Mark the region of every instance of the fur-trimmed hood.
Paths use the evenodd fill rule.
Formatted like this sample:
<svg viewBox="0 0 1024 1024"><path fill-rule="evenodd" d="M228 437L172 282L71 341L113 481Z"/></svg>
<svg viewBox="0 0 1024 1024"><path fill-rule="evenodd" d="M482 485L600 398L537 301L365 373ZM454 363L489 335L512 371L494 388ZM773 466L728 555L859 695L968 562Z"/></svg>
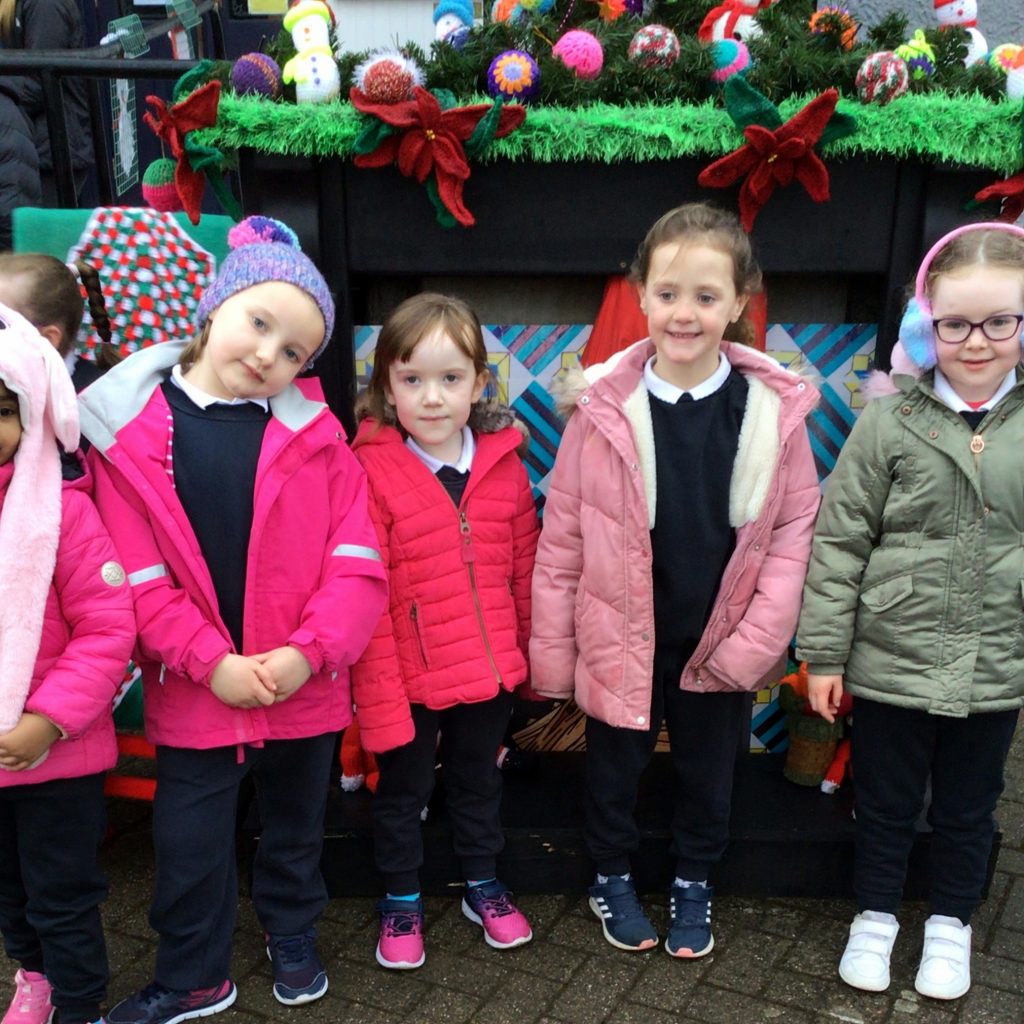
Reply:
<svg viewBox="0 0 1024 1024"><path fill-rule="evenodd" d="M748 398L730 490L730 523L735 529L758 518L776 471L780 447L792 430L801 427L820 396L810 371L802 365L798 370L784 368L769 356L747 346L723 341L722 349L729 361L748 381ZM550 389L559 412L565 419L578 409L608 404L619 407L630 423L643 476L651 529L655 522L657 487L653 429L648 393L643 380L643 367L656 350L648 337L615 354L606 362L583 369L574 368L557 378Z"/></svg>
<svg viewBox="0 0 1024 1024"><path fill-rule="evenodd" d="M0 304L0 377L9 390L17 395L23 430L0 518L0 734L9 731L20 719L29 690L40 642L45 606L54 570L60 534L62 473L58 442L71 452L78 447L79 431L75 393L67 370L55 349L19 314Z"/></svg>

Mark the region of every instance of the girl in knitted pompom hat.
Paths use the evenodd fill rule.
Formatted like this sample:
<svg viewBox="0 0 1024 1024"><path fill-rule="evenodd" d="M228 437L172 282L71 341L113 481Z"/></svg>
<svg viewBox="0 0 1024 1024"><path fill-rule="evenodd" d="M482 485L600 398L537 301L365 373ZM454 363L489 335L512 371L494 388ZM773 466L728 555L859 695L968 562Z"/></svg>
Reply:
<svg viewBox="0 0 1024 1024"><path fill-rule="evenodd" d="M56 351L19 315L0 305L0 929L8 956L19 963L13 1001L4 1019L25 1024L48 1024L55 1006L66 1024L97 1021L105 996L108 971L99 907L107 889L96 856L104 831L103 775L117 760L111 704L131 652L135 634L131 595L112 543L88 495L88 478L80 461L70 454L62 465L60 447L73 454L78 444L78 418L71 381Z"/></svg>
<svg viewBox="0 0 1024 1024"><path fill-rule="evenodd" d="M233 1004L237 991L228 976L237 897L234 839L235 809L242 778L252 773L261 812L262 834L253 874L253 895L273 965L275 998L290 1006L322 997L328 982L314 945L314 926L328 899L319 867L325 807L336 735L351 720L348 669L367 643L386 602L386 580L367 506L365 476L346 446L341 426L323 403L307 399L293 380L323 352L333 329L334 306L325 281L286 226L266 218L249 218L228 235L233 249L198 306L198 335L189 343L165 343L131 355L81 395L83 431L93 444L97 503L123 556L137 611L147 736L157 745L154 826L157 868L150 920L160 937L154 982L110 1011L109 1024L168 1022L217 1012Z"/></svg>

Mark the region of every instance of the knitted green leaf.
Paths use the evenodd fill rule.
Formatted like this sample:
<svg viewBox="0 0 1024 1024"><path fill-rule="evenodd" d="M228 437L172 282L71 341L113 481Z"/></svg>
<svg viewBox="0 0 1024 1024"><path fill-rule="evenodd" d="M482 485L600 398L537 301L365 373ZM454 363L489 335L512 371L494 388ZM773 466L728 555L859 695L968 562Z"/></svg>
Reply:
<svg viewBox="0 0 1024 1024"><path fill-rule="evenodd" d="M776 129L784 123L775 105L751 85L740 75L734 75L725 82L723 90L726 108L733 121L741 130L752 124L757 124L772 130Z"/></svg>
<svg viewBox="0 0 1024 1024"><path fill-rule="evenodd" d="M356 139L352 147L355 154L360 155L374 152L388 136L392 135L395 131L394 127L375 118L371 118Z"/></svg>
<svg viewBox="0 0 1024 1024"><path fill-rule="evenodd" d="M852 115L842 112L837 109L834 113L825 127L819 140L819 145L823 146L855 133L858 127L857 119Z"/></svg>
<svg viewBox="0 0 1024 1024"><path fill-rule="evenodd" d="M431 201L435 208L437 221L442 227L450 229L454 227L457 223L454 217L444 204L440 197L435 176L431 175L427 180L425 184L426 191Z"/></svg>
<svg viewBox="0 0 1024 1024"><path fill-rule="evenodd" d="M438 102L442 110L447 110L458 106L458 101L454 93L448 89L442 88L430 90Z"/></svg>
<svg viewBox="0 0 1024 1024"><path fill-rule="evenodd" d="M472 159L483 153L494 139L499 122L503 98L499 97L488 112L481 118L469 139L464 144L464 148L467 158Z"/></svg>

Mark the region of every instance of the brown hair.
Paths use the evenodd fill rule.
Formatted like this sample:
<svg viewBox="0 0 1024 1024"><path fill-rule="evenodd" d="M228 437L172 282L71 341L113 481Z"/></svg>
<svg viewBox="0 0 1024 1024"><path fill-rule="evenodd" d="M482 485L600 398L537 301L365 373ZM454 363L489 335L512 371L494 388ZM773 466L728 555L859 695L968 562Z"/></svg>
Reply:
<svg viewBox="0 0 1024 1024"><path fill-rule="evenodd" d="M762 275L753 253L750 239L735 214L708 203L686 203L669 211L656 221L640 244L630 270L630 279L642 285L646 282L654 249L669 243L703 243L730 257L734 270L734 286L738 296L749 296L760 292L762 285ZM749 344L753 339L753 329L744 312L737 323L729 326L725 333L727 339Z"/></svg>
<svg viewBox="0 0 1024 1024"><path fill-rule="evenodd" d="M998 229L982 229L975 231L968 231L955 237L933 258L926 277L925 290L929 297L933 291L935 281L939 276L978 266L989 266L1022 272L1022 288L1024 288L1024 237L1015 233Z"/></svg>
<svg viewBox="0 0 1024 1024"><path fill-rule="evenodd" d="M0 39L6 47L12 47L16 45L15 34L17 0L0 0Z"/></svg>
<svg viewBox="0 0 1024 1024"><path fill-rule="evenodd" d="M54 256L43 253L2 253L0 257L0 276L23 279L16 309L38 329L55 325L62 333L58 352L64 357L72 350L83 319L83 303L78 281L71 268ZM80 259L75 265L85 288L94 325L102 343L96 351L96 363L107 370L121 359L111 342L110 323L96 268Z"/></svg>
<svg viewBox="0 0 1024 1024"><path fill-rule="evenodd" d="M199 333L192 338L186 346L179 359L179 364L183 372L186 372L199 361L209 337L212 325L212 319L207 319Z"/></svg>
<svg viewBox="0 0 1024 1024"><path fill-rule="evenodd" d="M491 376L479 318L468 304L457 298L436 293L424 292L411 297L394 309L384 322L376 344L370 381L356 403L356 420L372 417L381 423L400 427L394 409L387 399L390 367L396 362L407 362L420 342L435 331L443 331L473 363L475 372ZM475 406L469 422L472 427L475 415L494 402L487 388Z"/></svg>

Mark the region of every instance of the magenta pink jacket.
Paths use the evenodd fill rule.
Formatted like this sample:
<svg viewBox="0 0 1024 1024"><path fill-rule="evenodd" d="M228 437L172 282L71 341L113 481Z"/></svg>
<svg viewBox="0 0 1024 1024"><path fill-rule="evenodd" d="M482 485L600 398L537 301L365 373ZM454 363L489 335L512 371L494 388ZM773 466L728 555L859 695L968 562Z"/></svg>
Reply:
<svg viewBox="0 0 1024 1024"><path fill-rule="evenodd" d="M386 578L366 504L366 479L347 446L339 423L322 403L310 401L293 385L273 399L257 470L247 572L242 654L255 654L289 644L306 656L314 674L291 698L268 708L245 709L226 706L209 690L213 668L234 647L218 610L213 584L193 531L174 490L169 467L170 411L160 387L185 346L168 342L132 355L80 395L82 431L91 440L96 503L119 551L131 585L138 624L137 656L143 672L146 734L153 743L196 749L306 737L341 729L352 719L349 667L362 652L387 601Z"/></svg>
<svg viewBox="0 0 1024 1024"><path fill-rule="evenodd" d="M130 658L135 635L131 596L115 548L88 495L88 475L63 484L59 546L53 578L47 597L38 654L24 710L44 716L63 732L39 767L20 772L0 771L0 788L39 783L54 779L79 777L104 771L114 766L117 756L111 705ZM0 468L0 504L2 508L14 467L13 461Z"/></svg>
<svg viewBox="0 0 1024 1024"><path fill-rule="evenodd" d="M371 509L391 582L389 609L381 619L370 645L354 669L354 692L363 747L376 753L412 740L410 701L436 709L491 699L503 688L511 691L526 681L530 615L530 584L538 533L537 515L528 476L515 450L523 437L514 426L475 435L477 445L466 489L458 510L436 476L406 446L397 428L363 420L353 446L369 477Z"/></svg>
<svg viewBox="0 0 1024 1024"><path fill-rule="evenodd" d="M586 713L615 727L645 729L649 723L655 642L650 537L657 497L653 431L642 367L655 350L646 339L568 381L566 397L575 406L560 445L548 493L533 583L533 624L530 654L533 689L545 697L574 698ZM736 547L727 566L705 632L681 676L680 688L700 692L757 689L781 678L785 654L795 630L819 497L818 481L804 421L816 403L818 393L810 384L754 349L724 342L721 349L748 381L748 399L730 486L730 522L736 530Z"/></svg>

